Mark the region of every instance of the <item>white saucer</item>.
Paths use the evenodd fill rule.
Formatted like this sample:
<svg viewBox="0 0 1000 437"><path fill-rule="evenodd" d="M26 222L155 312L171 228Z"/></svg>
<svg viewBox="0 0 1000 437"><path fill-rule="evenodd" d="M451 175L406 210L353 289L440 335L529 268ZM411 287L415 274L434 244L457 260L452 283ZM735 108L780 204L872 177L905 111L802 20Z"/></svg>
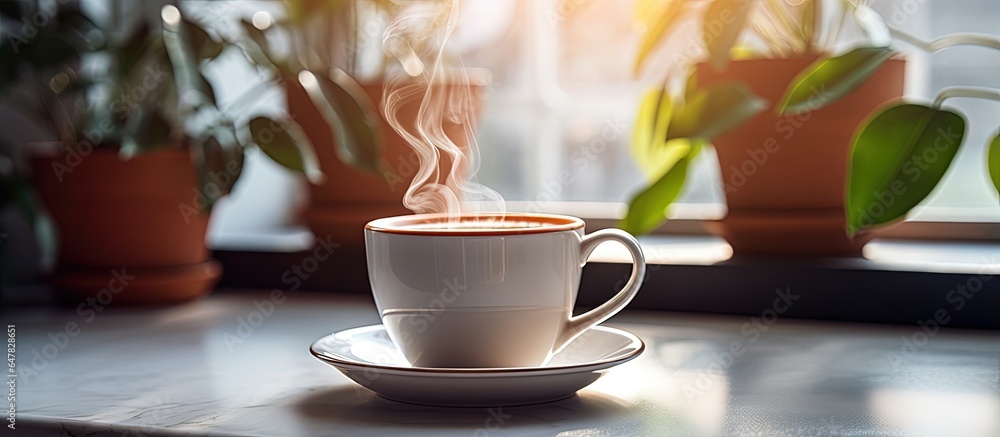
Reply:
<svg viewBox="0 0 1000 437"><path fill-rule="evenodd" d="M645 344L636 336L623 330L601 326L589 329L552 357L549 363L540 367L514 368L423 368L410 366L393 343L382 325L373 325L332 333L311 344L310 351L318 359L335 367L350 379L388 399L412 403L445 406L499 406L533 404L567 398L598 379L610 368L629 361L642 353Z"/></svg>

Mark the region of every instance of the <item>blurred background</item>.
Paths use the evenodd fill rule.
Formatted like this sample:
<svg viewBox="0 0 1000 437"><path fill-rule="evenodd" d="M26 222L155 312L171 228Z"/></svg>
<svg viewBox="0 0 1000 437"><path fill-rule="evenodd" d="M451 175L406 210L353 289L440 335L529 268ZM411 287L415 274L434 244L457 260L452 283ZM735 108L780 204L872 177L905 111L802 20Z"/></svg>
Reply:
<svg viewBox="0 0 1000 437"><path fill-rule="evenodd" d="M675 53L687 53L687 58L702 58L704 48L680 37L659 50L650 68L636 78L632 68L640 32L631 2L616 0L461 0L461 20L448 46L467 66L488 69L492 79L476 131L481 157L479 182L498 191L511 204L510 209L583 213L568 202L585 205L586 216L615 219L624 215L626 201L648 182L628 150L637 103L646 89L662 82ZM303 179L264 157L258 149L248 149L242 177L229 196L221 199L212 214L207 239L210 248L243 247L302 224L298 214L308 197ZM910 217L913 221L993 223L1000 219L997 194L988 183L984 146L1000 113L1000 105L984 100L961 99L948 101L969 117L969 136L942 183ZM1000 3L990 0L888 0L869 2L890 24L927 39L953 32L995 32ZM933 56L908 50L906 93L911 98L932 99L935 91L954 84L1000 87L1000 51L958 46ZM221 108L233 109L237 117L284 112L286 103L281 85L261 86L262 74L244 63L239 52L226 50L204 70ZM695 220L719 218L725 210L718 165L712 150L697 157L679 201L672 206L674 216ZM242 19L251 20L262 11L280 21L286 9L280 1L194 1L176 1L181 12L216 32L227 33ZM0 108L4 143L16 144L53 140L13 103L9 101ZM118 17L158 14L164 2L116 2L101 0L80 0L79 5L96 23L109 22ZM377 68L366 69L366 59L378 59L386 17L373 14L359 27L358 48L361 61L355 72L359 83L378 73ZM34 253L30 237L16 211L4 211L7 253ZM25 257L14 256L14 277L33 270ZM277 51L288 45L279 35L268 42ZM572 177L568 183L559 179L567 170ZM8 30L21 23L3 21ZM243 98L252 89L255 99Z"/></svg>

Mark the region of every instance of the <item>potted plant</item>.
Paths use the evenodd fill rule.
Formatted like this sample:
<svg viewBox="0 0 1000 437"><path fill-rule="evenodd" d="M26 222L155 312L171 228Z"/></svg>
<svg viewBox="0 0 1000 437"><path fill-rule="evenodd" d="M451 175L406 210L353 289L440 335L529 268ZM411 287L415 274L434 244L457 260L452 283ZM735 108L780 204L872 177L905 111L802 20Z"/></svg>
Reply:
<svg viewBox="0 0 1000 437"><path fill-rule="evenodd" d="M737 255L758 254L808 255L857 255L865 239L845 236L844 190L851 135L867 114L884 103L902 96L904 61L893 56L888 30L868 6L808 0L796 6L781 2L741 0L713 0L701 11L702 41L710 59L668 76L667 85L646 95L639 111L633 148L640 161L644 161L652 183L633 197L622 227L639 234L656 228L664 219L664 210L679 196L689 164L705 144L713 145L718 156L728 210L727 216L712 227L729 241ZM665 40L696 2L640 2L650 23L640 46L637 69L645 63L650 52ZM865 43L839 55L828 51L845 21L855 22L867 38Z"/></svg>
<svg viewBox="0 0 1000 437"><path fill-rule="evenodd" d="M956 110L943 108L944 101L951 98L976 98L1000 101L1000 90L987 88L956 86L940 90L931 104L919 102L898 102L883 106L862 125L853 138L846 192L846 219L848 233L853 236L863 235L876 228L897 222L927 197L938 184L950 166L965 138L966 122L964 115ZM1000 36L966 33L947 35L930 42L919 39L894 29L889 29L895 37L925 51L932 53L957 45L974 45L1000 50ZM987 145L986 163L993 186L1000 192L1000 133L995 133Z"/></svg>
<svg viewBox="0 0 1000 437"><path fill-rule="evenodd" d="M228 193L241 173L245 148L258 147L276 162L313 180L321 179L308 139L291 119L227 113L216 104L213 88L202 69L224 50L239 49L186 18L173 5L164 6L160 18L115 24L111 27L131 29L123 34L96 25L76 8L38 3L7 3L0 13L16 20L24 16L48 16L32 34L22 34L18 43L0 47L0 91L51 130L54 142L31 145L21 152L29 158L33 188L14 172L4 175L4 190L36 219L38 230L48 229L45 216L34 209L33 190L55 222L60 248L53 283L62 296L107 304L110 299L121 302L170 302L190 299L208 292L221 274L218 263L210 259L204 243L209 211L216 200Z"/></svg>
<svg viewBox="0 0 1000 437"><path fill-rule="evenodd" d="M311 201L303 217L315 235L328 236L346 249L364 250L363 225L374 218L410 213L402 198L422 164L411 144L400 135L396 128L412 129L420 106L420 99L410 99L393 109L392 121L381 107L385 98L383 91L390 71L402 68L393 56L382 53L382 29L397 18L409 7L419 7L430 14L422 16L431 31L441 26L450 14L451 2L435 1L409 5L383 0L362 2L350 0L338 2L285 2L285 16L278 20L268 19L270 26L256 26L251 22L243 22L263 56L259 63L286 77L303 68L313 71L331 71L330 80L340 80L344 93L322 95L310 76L284 81L289 112L303 128L313 144L337 146L316 148L319 166L327 176L324 182L309 186ZM464 150L468 147L467 124L445 121L441 125L448 138ZM419 89L417 95L435 87L458 87L466 84L455 82L444 82L429 86L425 76L417 74L406 83ZM283 34L292 43L288 55L281 56L267 44L271 34ZM473 84L471 112L478 112L480 85ZM439 165L443 168L450 167L451 161L445 157Z"/></svg>

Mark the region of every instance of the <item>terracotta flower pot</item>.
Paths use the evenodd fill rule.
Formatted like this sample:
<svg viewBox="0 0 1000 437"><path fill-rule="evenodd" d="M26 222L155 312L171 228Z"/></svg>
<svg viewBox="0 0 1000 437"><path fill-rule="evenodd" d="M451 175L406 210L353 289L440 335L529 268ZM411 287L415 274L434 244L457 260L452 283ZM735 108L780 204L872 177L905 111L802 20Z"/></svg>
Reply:
<svg viewBox="0 0 1000 437"><path fill-rule="evenodd" d="M311 202L303 215L308 226L317 237L330 239L349 249L364 249L364 225L373 219L411 213L403 205L402 199L412 179L419 167L419 160L408 143L393 130L383 117L382 134L385 139L385 147L381 156L385 164L395 176L387 178L357 169L343 162L337 155L333 133L324 119L311 102L304 89L294 79L286 82L289 113L301 125L315 147L320 166L326 177L322 185L309 185ZM446 123L444 129L449 138L464 150L468 145L464 125ZM377 107L381 104L383 83L379 82L362 85L368 96ZM405 121L416 119L419 103L418 99L403 106L400 118ZM473 95L477 97L482 90L482 86L474 86ZM450 161L442 157L441 168L448 168Z"/></svg>
<svg viewBox="0 0 1000 437"><path fill-rule="evenodd" d="M200 212L196 171L186 148L165 149L137 156L129 160L120 160L116 148L95 148L88 153L60 154L32 157L31 162L35 186L44 205L56 223L59 239L58 266L53 278L53 286L62 296L74 300L96 299L100 302L162 303L188 300L205 294L216 284L221 272L220 264L210 258L204 242L209 216Z"/></svg>
<svg viewBox="0 0 1000 437"><path fill-rule="evenodd" d="M903 92L905 61L897 59L889 60L860 87L838 101L816 110L792 116L778 116L773 105L779 104L789 84L816 57L734 60L724 72L717 72L709 65L698 65L697 70L699 86L733 80L747 84L755 94L768 101L767 109L739 127L713 141L719 160L728 210L727 217L713 224L713 229L731 244L736 255L857 256L869 237L861 236L850 239L846 233L844 208L846 171L853 134L867 115L885 102L901 97Z"/></svg>

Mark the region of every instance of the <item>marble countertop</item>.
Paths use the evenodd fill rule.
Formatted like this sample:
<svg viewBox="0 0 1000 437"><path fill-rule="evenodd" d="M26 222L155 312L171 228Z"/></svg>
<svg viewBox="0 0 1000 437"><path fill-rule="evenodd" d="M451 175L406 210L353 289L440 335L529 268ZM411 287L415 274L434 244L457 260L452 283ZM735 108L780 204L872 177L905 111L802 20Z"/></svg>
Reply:
<svg viewBox="0 0 1000 437"><path fill-rule="evenodd" d="M270 436L370 435L445 436L560 435L564 436L641 435L827 436L842 435L889 436L1000 436L1000 332L943 328L820 322L789 319L767 308L757 317L627 311L607 323L638 334L648 344L644 355L613 370L573 398L549 404L498 409L425 407L383 400L309 355L308 346L317 338L334 331L379 322L370 297L295 292L269 310L269 292L222 292L194 302L163 308L100 306L3 309L4 325L14 325L18 374L16 388L16 427L21 435L237 435Z"/></svg>

